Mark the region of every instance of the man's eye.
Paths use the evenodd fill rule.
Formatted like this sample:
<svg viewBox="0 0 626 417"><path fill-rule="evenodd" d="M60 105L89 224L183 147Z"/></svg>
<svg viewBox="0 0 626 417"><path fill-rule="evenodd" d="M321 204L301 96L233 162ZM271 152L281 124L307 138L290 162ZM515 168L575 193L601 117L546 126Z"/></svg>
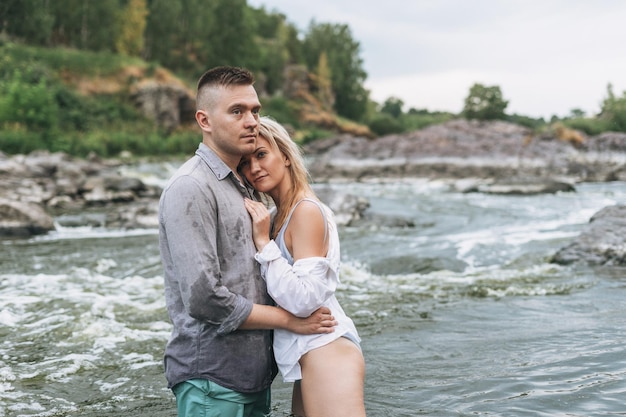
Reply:
<svg viewBox="0 0 626 417"><path fill-rule="evenodd" d="M258 115L260 113L260 109L253 109L252 112L254 115Z"/></svg>
<svg viewBox="0 0 626 417"><path fill-rule="evenodd" d="M234 112L232 113L237 115L241 114L241 110L239 109L234 109L233 111Z"/></svg>

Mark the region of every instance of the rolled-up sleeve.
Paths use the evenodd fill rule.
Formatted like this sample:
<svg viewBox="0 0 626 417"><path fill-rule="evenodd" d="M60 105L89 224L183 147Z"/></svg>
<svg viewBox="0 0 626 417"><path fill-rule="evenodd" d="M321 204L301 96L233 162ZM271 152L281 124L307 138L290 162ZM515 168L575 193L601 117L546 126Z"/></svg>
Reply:
<svg viewBox="0 0 626 417"><path fill-rule="evenodd" d="M266 282L268 292L278 305L298 317L307 317L320 307L327 300L335 293L338 283L338 277L337 272L325 257L313 257L296 260L292 266L283 256L273 240L254 256L261 266L261 273Z"/></svg>

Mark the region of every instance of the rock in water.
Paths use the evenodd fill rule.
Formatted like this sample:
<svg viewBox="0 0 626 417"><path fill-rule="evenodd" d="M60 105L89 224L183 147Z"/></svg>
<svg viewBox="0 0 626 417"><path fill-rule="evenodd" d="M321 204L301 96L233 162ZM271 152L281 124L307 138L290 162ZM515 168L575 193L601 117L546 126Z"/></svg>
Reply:
<svg viewBox="0 0 626 417"><path fill-rule="evenodd" d="M590 219L589 223L575 241L560 250L552 257L551 262L561 264L584 263L592 265L626 266L626 205L616 205L603 208Z"/></svg>
<svg viewBox="0 0 626 417"><path fill-rule="evenodd" d="M54 229L54 224L53 219L40 205L33 203L0 199L0 236L18 236L22 237L40 234L44 234Z"/></svg>

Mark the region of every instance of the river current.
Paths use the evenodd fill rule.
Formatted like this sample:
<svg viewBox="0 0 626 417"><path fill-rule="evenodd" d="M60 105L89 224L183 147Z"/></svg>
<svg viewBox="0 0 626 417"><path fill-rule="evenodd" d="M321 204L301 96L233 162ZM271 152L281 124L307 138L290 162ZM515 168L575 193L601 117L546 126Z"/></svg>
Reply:
<svg viewBox="0 0 626 417"><path fill-rule="evenodd" d="M458 193L442 181L400 180L396 181L331 185L339 190L368 197L372 213L406 217L416 223L413 228L341 227L342 281L337 297L360 330L366 363L366 405L368 416L626 416L626 269L614 267L562 266L549 263L550 255L574 239L595 212L608 205L626 203L626 183L578 184L575 193L531 196L502 196ZM46 235L29 239L0 241L0 416L175 416L175 402L162 374L162 353L171 328L164 307L162 273L155 230L118 230L106 228L59 228ZM278 376L273 386L273 416L289 416L290 386Z"/></svg>

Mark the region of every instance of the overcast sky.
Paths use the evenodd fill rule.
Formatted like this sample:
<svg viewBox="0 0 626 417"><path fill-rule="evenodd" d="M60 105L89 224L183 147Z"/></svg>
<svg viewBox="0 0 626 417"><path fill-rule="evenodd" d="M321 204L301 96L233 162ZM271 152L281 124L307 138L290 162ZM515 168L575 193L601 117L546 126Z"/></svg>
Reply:
<svg viewBox="0 0 626 417"><path fill-rule="evenodd" d="M364 69L368 75L366 85L375 101L382 102L391 95L404 101L406 110L412 108L460 112L471 85L477 83L489 86L499 86L505 99L509 101L506 112L535 117L567 116L575 107L591 115L596 114L607 95L607 85L611 82L615 95L621 95L626 89L626 1L617 0L321 0L248 0L249 5L283 13L291 23L304 32L313 18L318 23L340 23L349 25L354 40L360 43Z"/></svg>

